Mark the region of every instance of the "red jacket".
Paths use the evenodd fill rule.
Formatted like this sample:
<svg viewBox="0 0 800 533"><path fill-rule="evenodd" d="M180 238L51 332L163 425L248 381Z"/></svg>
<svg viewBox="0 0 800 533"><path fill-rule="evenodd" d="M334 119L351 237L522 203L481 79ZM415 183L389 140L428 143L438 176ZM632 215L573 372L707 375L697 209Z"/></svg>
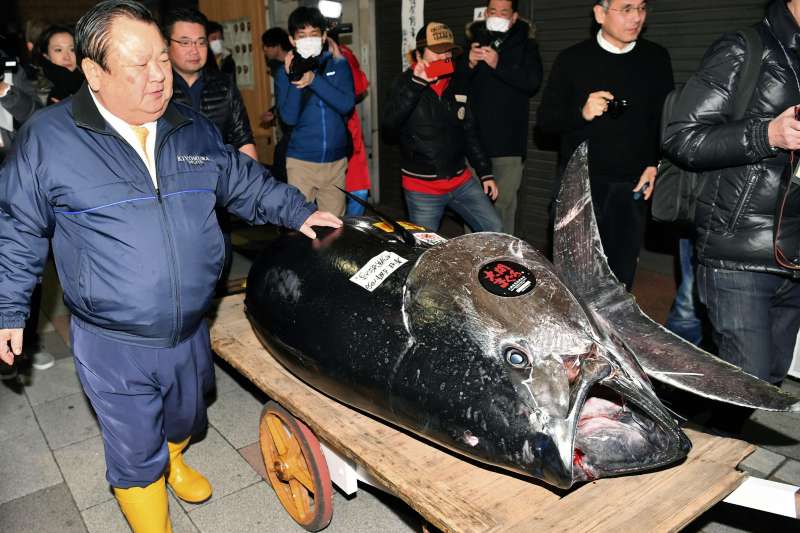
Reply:
<svg viewBox="0 0 800 533"><path fill-rule="evenodd" d="M345 189L348 191L369 190L371 185L367 155L363 137L360 117L355 107L347 122L347 126L353 140L353 152L348 162ZM347 60L351 70L354 83L356 102L367 90L369 83L365 73L361 70L359 62L353 52L346 45L339 45L342 54Z"/></svg>

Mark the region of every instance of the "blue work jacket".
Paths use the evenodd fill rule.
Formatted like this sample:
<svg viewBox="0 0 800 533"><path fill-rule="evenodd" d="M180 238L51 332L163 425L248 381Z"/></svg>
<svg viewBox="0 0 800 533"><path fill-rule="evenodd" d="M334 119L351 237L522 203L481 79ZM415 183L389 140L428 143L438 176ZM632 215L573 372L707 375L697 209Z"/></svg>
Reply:
<svg viewBox="0 0 800 533"><path fill-rule="evenodd" d="M207 309L224 264L224 241L213 209L218 205L253 224L274 223L297 229L315 210L296 189L274 180L260 164L223 143L217 128L207 119L186 106L171 104L157 123L155 159L158 179L156 187L141 157L101 116L86 85L75 96L39 112L21 128L11 153L0 171L0 328L21 328L29 313L29 297L42 272L50 239L66 305L82 326L117 341L149 347L172 347L194 333Z"/></svg>

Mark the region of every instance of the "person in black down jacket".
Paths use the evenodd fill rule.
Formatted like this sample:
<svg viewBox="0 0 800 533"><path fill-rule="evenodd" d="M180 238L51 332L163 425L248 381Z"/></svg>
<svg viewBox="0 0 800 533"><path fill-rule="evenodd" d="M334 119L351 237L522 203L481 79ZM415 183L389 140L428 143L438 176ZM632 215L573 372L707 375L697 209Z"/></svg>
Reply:
<svg viewBox="0 0 800 533"><path fill-rule="evenodd" d="M258 158L251 127L241 95L232 78L216 69L206 68L209 50L206 29L208 22L206 16L194 9L182 8L168 12L164 22L164 33L169 45L169 55L174 71L174 87L173 100L187 105L207 116L219 127L225 141L254 159Z"/></svg>
<svg viewBox="0 0 800 533"><path fill-rule="evenodd" d="M486 14L488 20L472 22L467 29L469 53L466 59L470 86L471 106L479 126L482 146L491 159L495 177L502 192L497 199L495 207L503 222L503 232L514 234L518 191L521 183L528 144L529 101L538 89L542 80L542 65L531 24L519 18L517 0L488 0Z"/></svg>
<svg viewBox="0 0 800 533"><path fill-rule="evenodd" d="M447 206L459 214L473 231L502 231L502 223L489 198L496 199L498 191L492 172L491 162L482 149L476 123L470 110L467 93L463 81L447 76L439 77L433 73L436 66L448 66L460 48L455 45L452 31L444 24L429 21L416 35L417 48L411 52L413 63L395 82L384 108L382 125L388 137L400 139L402 186L411 221L434 231L438 228ZM478 176L473 175L466 162L467 157Z"/></svg>
<svg viewBox="0 0 800 533"><path fill-rule="evenodd" d="M773 241L778 223L777 206L786 188L791 151L800 149L800 123L795 118L794 106L800 103L800 36L800 1L774 0L768 8L766 18L757 27L763 43L762 65L754 94L743 119L731 122L737 88L746 55L746 40L736 32L723 36L708 50L697 73L690 79L677 102L666 133L664 148L674 161L690 169L704 172L704 188L699 198L695 217L698 266L697 278L700 297L707 307L720 357L767 381L777 384L784 380L790 366L800 321L800 271L787 268L776 261ZM795 238L785 248L796 261L800 245L800 192L795 184L784 209L780 233Z"/></svg>

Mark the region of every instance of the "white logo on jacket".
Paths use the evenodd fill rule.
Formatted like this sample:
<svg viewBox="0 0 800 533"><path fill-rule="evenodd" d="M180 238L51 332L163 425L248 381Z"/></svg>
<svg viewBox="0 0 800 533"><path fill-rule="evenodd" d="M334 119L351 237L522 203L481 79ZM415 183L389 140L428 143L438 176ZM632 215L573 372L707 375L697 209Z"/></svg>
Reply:
<svg viewBox="0 0 800 533"><path fill-rule="evenodd" d="M177 161L180 163L186 163L192 165L203 165L211 160L207 155L177 155Z"/></svg>

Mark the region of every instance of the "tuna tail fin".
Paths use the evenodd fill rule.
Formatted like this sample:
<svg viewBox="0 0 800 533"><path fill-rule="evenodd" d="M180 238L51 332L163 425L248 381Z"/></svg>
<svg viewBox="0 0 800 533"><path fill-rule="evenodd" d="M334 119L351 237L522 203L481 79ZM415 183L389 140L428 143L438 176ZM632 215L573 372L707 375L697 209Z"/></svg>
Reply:
<svg viewBox="0 0 800 533"><path fill-rule="evenodd" d="M707 398L741 406L774 411L800 411L800 400L683 340L650 319L637 305L634 298L614 276L607 263L600 240L591 200L587 144L583 143L574 153L565 171L556 205L553 260L557 270L568 287L586 303L632 350L645 371L652 379Z"/></svg>
<svg viewBox="0 0 800 533"><path fill-rule="evenodd" d="M357 196L337 186L338 189L343 192L346 196L375 214L385 222L394 228L395 233L402 242L407 245L412 247L416 245L416 241L412 233L405 228L395 220L384 214L368 202Z"/></svg>

